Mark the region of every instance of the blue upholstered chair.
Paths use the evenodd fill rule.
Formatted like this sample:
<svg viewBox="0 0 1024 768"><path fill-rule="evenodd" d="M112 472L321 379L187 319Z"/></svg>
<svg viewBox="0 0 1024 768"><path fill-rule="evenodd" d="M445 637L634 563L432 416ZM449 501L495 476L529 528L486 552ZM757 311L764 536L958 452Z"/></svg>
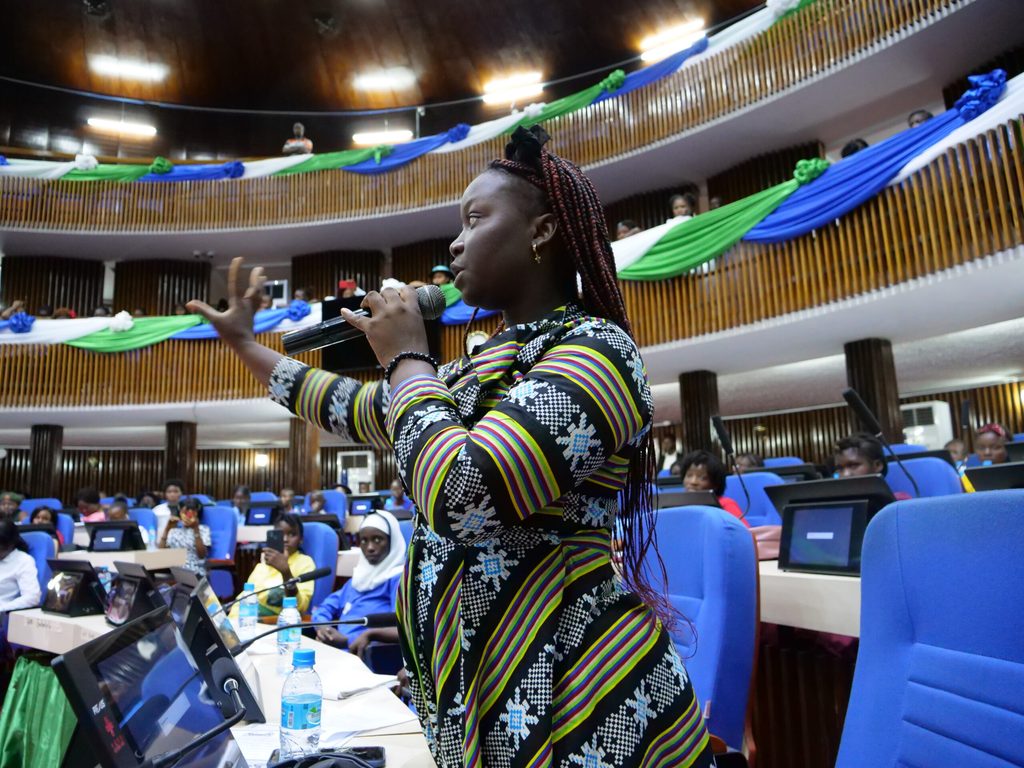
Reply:
<svg viewBox="0 0 1024 768"><path fill-rule="evenodd" d="M659 510L656 526L659 544L664 554L669 598L673 605L693 626L681 620L672 636L702 706L710 705L709 730L737 751L743 747L744 730L754 658L758 615L758 563L753 536L739 520L717 508L692 506Z"/></svg>
<svg viewBox="0 0 1024 768"><path fill-rule="evenodd" d="M928 447L913 444L901 443L890 444L891 452L897 454L908 454L919 453L928 451Z"/></svg>
<svg viewBox="0 0 1024 768"><path fill-rule="evenodd" d="M28 548L28 553L35 562L37 570L37 576L42 597L45 597L48 583L53 575L46 559L56 558L57 548L57 542L55 538L47 533L40 531L31 531L22 534L22 538Z"/></svg>
<svg viewBox="0 0 1024 768"><path fill-rule="evenodd" d="M956 470L947 462L934 456L903 460L903 464L917 483L921 498L954 495L959 495L963 491L960 478ZM900 491L916 497L912 484L906 473L900 465L893 461L888 463L888 470L885 479L894 492Z"/></svg>
<svg viewBox="0 0 1024 768"><path fill-rule="evenodd" d="M324 495L325 504L323 512L337 515L340 521L344 522L344 517L348 510L348 499L344 492L326 489L319 492ZM309 512L309 495L307 495L304 505L304 509Z"/></svg>
<svg viewBox="0 0 1024 768"><path fill-rule="evenodd" d="M128 514L129 518L137 522L140 527L148 531L157 529L158 525L155 513L149 508L142 507L140 508L133 508L128 510ZM158 529L157 533L158 537L161 533Z"/></svg>
<svg viewBox="0 0 1024 768"><path fill-rule="evenodd" d="M251 502L256 503L275 503L279 500L277 495L275 493L267 491L253 491L251 494Z"/></svg>
<svg viewBox="0 0 1024 768"><path fill-rule="evenodd" d="M971 768L1024 765L1024 709L1021 692L1024 685L1024 517L1024 489L899 502L886 507L869 523L862 554L862 597L860 649L836 768L894 768L898 766L953 766Z"/></svg>
<svg viewBox="0 0 1024 768"><path fill-rule="evenodd" d="M747 500L740 483L739 477L730 474L726 479L726 495L736 501L742 511L746 512L745 519L751 527L766 525L781 525L781 518L768 498L764 491L764 487L783 484L782 478L772 472L754 472L742 474L742 480L750 495L749 509L747 509Z"/></svg>
<svg viewBox="0 0 1024 768"><path fill-rule="evenodd" d="M798 466L806 463L803 459L793 456L782 456L778 457L768 457L764 459L764 464L765 468L792 466Z"/></svg>
<svg viewBox="0 0 1024 768"><path fill-rule="evenodd" d="M316 580L314 584L314 591L310 607L316 607L332 593L336 574L339 545L338 537L335 531L324 523L311 522L303 524L303 540L301 551L311 557L317 567L327 567L331 570L329 575Z"/></svg>
<svg viewBox="0 0 1024 768"><path fill-rule="evenodd" d="M114 502L115 497L103 497L100 499L100 503L105 506L108 506ZM124 497L129 507L133 507L136 503L136 499L129 497Z"/></svg>
<svg viewBox="0 0 1024 768"><path fill-rule="evenodd" d="M60 500L55 498L35 498L33 499L24 499L19 505L21 510L30 514L36 509L40 507L45 506L55 511L62 509L64 506Z"/></svg>
<svg viewBox="0 0 1024 768"><path fill-rule="evenodd" d="M405 541L408 546L415 528L415 520L403 520L399 522L399 527L403 535Z"/></svg>
<svg viewBox="0 0 1024 768"><path fill-rule="evenodd" d="M205 506L211 505L215 505L215 500L211 497L205 494L197 493L193 493L188 496L199 501ZM231 506L230 504L227 506Z"/></svg>
<svg viewBox="0 0 1024 768"><path fill-rule="evenodd" d="M202 523L210 528L211 545L208 549L207 558L207 578L215 593L221 598L230 597L235 594L233 579L233 564L237 539L237 521L233 507L210 506L202 508ZM217 568L216 564L208 561L232 561L224 564L225 568Z"/></svg>
<svg viewBox="0 0 1024 768"><path fill-rule="evenodd" d="M71 515L61 512L57 512L55 526L63 539L65 548L73 546L74 530L74 521Z"/></svg>

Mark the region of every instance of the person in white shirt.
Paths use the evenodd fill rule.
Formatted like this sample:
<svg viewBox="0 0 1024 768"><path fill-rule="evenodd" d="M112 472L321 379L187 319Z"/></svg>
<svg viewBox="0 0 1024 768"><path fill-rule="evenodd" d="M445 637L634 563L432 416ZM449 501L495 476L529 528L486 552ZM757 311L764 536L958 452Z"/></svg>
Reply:
<svg viewBox="0 0 1024 768"><path fill-rule="evenodd" d="M671 469L672 465L679 460L679 455L675 439L667 436L662 438L661 445L661 449L659 453L658 470L663 471Z"/></svg>
<svg viewBox="0 0 1024 768"><path fill-rule="evenodd" d="M165 501L152 509L157 520L157 530L161 531L165 529L171 517L178 517L181 498L184 493L184 485L181 480L171 479L164 482L163 492Z"/></svg>
<svg viewBox="0 0 1024 768"><path fill-rule="evenodd" d="M18 609L36 607L40 604L41 596L36 565L34 560L27 552L27 548L20 536L13 520L6 518L0 521L0 613Z"/></svg>

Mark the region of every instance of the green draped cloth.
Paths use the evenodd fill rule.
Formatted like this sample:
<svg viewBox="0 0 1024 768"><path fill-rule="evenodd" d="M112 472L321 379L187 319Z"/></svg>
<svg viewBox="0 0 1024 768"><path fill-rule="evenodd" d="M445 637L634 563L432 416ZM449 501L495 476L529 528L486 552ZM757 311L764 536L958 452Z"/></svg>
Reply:
<svg viewBox="0 0 1024 768"><path fill-rule="evenodd" d="M383 145L364 149L348 150L312 155L303 162L274 173L273 176L279 176L342 168L374 159L378 164L382 158L390 155L393 150L392 146Z"/></svg>
<svg viewBox="0 0 1024 768"><path fill-rule="evenodd" d="M123 352L153 345L163 341L179 332L202 322L198 315L184 315L180 316L169 316L134 318L134 327L127 331L115 332L108 329L87 335L65 343L69 345L96 352L111 353Z"/></svg>
<svg viewBox="0 0 1024 768"><path fill-rule="evenodd" d="M72 736L77 720L54 673L47 663L26 655L17 660L0 716L0 765L4 768L55 768L60 765Z"/></svg>
<svg viewBox="0 0 1024 768"><path fill-rule="evenodd" d="M719 256L731 248L752 228L767 216L802 185L819 176L828 167L828 162L819 158L799 161L793 179L679 223L671 229L639 259L618 273L619 278L626 280L651 281L675 277Z"/></svg>
<svg viewBox="0 0 1024 768"><path fill-rule="evenodd" d="M455 287L454 283L448 283L438 286L444 295L446 308L451 306L461 300L461 291Z"/></svg>
<svg viewBox="0 0 1024 768"><path fill-rule="evenodd" d="M532 126L579 110L588 106L597 98L605 92L613 92L621 87L625 79L625 72L619 68L611 73L600 82L589 88L543 105L538 114L526 117L508 129L507 133L512 133L520 125L527 128Z"/></svg>
<svg viewBox="0 0 1024 768"><path fill-rule="evenodd" d="M99 164L96 168L89 170L73 170L63 176L61 180L82 181L103 181L132 182L150 173L161 174L168 173L173 167L173 163L162 157L157 157L151 165L124 164Z"/></svg>

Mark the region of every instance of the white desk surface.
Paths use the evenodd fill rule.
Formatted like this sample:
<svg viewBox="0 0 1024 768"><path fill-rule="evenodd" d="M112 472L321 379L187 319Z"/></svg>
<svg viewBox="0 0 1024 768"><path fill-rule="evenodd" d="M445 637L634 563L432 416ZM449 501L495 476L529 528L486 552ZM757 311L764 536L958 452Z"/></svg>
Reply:
<svg viewBox="0 0 1024 768"><path fill-rule="evenodd" d="M186 558L186 550L178 548L172 549L142 550L112 552L90 552L86 550L80 550L58 553L58 559L81 560L88 560L95 567L105 567L111 570L115 570L114 562L138 563L150 570L166 569L175 566L184 566Z"/></svg>
<svg viewBox="0 0 1024 768"><path fill-rule="evenodd" d="M237 530L237 543L262 543L266 541L268 531L273 530L274 526L270 525L240 525Z"/></svg>
<svg viewBox="0 0 1024 768"><path fill-rule="evenodd" d="M789 572L779 570L777 560L759 562L761 621L765 622L857 637L860 629L861 581L860 577Z"/></svg>
<svg viewBox="0 0 1024 768"><path fill-rule="evenodd" d="M360 550L354 546L352 549L339 551L338 555L336 576L339 577L351 578L356 564L359 560Z"/></svg>
<svg viewBox="0 0 1024 768"><path fill-rule="evenodd" d="M354 535L358 533L361 524L365 517L364 515L347 515L342 529L347 533Z"/></svg>
<svg viewBox="0 0 1024 768"><path fill-rule="evenodd" d="M64 615L44 613L40 608L12 611L9 615L8 640L13 643L55 654L62 654L108 632L113 628L107 624L104 615L96 615L73 618Z"/></svg>

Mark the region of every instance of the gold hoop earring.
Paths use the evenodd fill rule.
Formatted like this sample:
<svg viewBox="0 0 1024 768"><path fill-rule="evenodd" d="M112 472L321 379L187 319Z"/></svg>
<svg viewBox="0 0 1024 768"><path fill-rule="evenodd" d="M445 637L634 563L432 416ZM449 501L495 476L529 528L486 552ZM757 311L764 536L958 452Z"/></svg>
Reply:
<svg viewBox="0 0 1024 768"><path fill-rule="evenodd" d="M537 243L532 243L533 256L534 260L539 265L543 259L538 251Z"/></svg>

